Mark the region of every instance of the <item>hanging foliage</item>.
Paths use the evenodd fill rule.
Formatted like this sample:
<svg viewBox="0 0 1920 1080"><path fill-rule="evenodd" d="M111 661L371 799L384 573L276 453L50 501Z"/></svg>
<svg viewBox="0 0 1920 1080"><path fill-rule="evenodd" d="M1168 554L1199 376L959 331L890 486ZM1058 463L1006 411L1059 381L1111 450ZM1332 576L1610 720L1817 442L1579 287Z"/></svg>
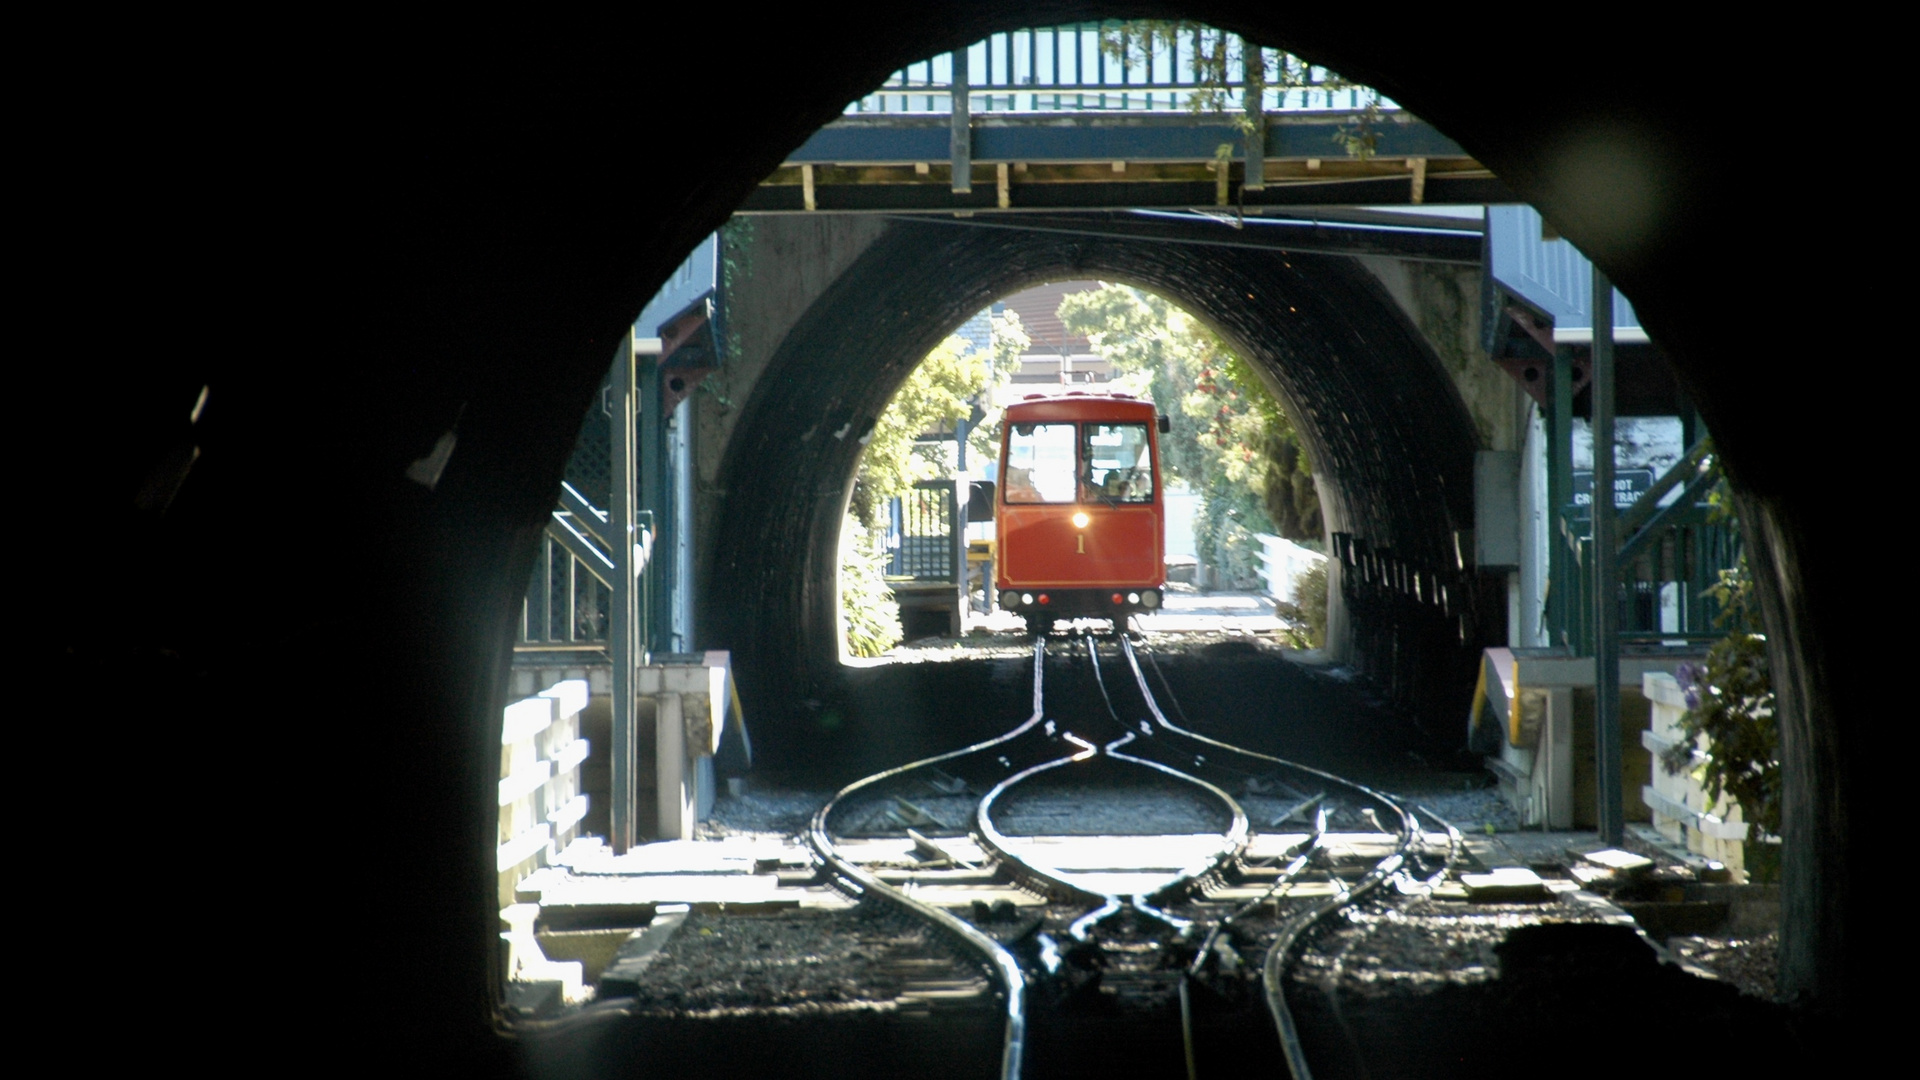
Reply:
<svg viewBox="0 0 1920 1080"><path fill-rule="evenodd" d="M1170 479L1202 494L1205 503L1195 522L1196 554L1232 587L1259 587L1260 533L1275 533L1292 540L1319 544L1323 532L1311 467L1292 424L1256 374L1214 331L1162 297L1111 283L1097 290L1068 295L1058 311L1067 329L1087 337L1094 350L1123 374L1121 382L1149 395L1171 422L1171 432L1161 440L1163 470Z"/></svg>

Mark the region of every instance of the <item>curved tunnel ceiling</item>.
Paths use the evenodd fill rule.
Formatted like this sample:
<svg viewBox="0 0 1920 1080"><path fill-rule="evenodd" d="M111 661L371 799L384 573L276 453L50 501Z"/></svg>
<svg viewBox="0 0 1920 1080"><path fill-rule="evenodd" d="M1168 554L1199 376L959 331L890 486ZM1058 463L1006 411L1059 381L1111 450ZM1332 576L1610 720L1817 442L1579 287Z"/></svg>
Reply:
<svg viewBox="0 0 1920 1080"><path fill-rule="evenodd" d="M892 225L800 319L772 356L728 448L721 475L726 499L701 621L713 641L724 641L765 686L819 687L825 673L837 669L837 536L860 449L857 435L883 410L914 365L955 327L996 299L1042 281L1095 278L1125 282L1159 293L1218 329L1250 363L1272 376L1318 467L1330 525L1426 567L1451 564L1453 530L1470 524L1475 432L1457 392L1427 345L1375 279L1348 257L1294 254L903 222Z"/></svg>

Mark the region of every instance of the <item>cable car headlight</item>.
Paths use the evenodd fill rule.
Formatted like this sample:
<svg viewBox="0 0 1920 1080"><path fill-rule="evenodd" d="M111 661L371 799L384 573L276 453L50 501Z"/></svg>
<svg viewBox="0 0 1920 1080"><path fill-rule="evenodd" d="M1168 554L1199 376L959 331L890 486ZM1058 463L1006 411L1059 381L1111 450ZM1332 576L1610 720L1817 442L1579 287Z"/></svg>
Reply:
<svg viewBox="0 0 1920 1080"><path fill-rule="evenodd" d="M1084 512L1076 512L1071 519L1076 528L1085 529L1090 521L1089 515Z"/></svg>
<svg viewBox="0 0 1920 1080"><path fill-rule="evenodd" d="M1010 609L1019 605L1019 595L1010 590L999 593L999 600L1000 606L1004 609Z"/></svg>
<svg viewBox="0 0 1920 1080"><path fill-rule="evenodd" d="M1153 610L1159 608L1161 604L1161 595L1158 589L1147 589L1140 594L1140 602L1143 607L1149 610Z"/></svg>

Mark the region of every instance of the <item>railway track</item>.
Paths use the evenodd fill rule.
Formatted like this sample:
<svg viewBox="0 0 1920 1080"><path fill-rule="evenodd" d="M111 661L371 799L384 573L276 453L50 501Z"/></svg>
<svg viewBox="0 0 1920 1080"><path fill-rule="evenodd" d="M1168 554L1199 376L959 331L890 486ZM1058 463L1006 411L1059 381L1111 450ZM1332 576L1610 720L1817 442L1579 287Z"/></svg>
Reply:
<svg viewBox="0 0 1920 1080"><path fill-rule="evenodd" d="M1272 1018L1286 1066L1297 1079L1312 1075L1283 992L1285 969L1308 927L1386 883L1444 874L1459 841L1452 831L1444 859L1429 854L1417 815L1388 796L1334 775L1214 739L1191 729L1162 679L1156 696L1147 675L1158 664L1124 637L1034 640L1032 711L1022 722L992 739L872 775L843 788L813 816L807 839L822 869L847 892L888 902L968 946L993 979L1004 1033L1000 1056L1003 1079L1023 1075L1035 1016L1096 1012L1179 1022L1188 1074L1196 1075L1195 999L1233 1003L1259 998ZM1085 654L1082 692L1056 691L1049 709L1046 681L1049 640ZM1111 828L1114 813L1134 818L1131 827ZM1083 810L1097 804L1106 816L1089 822Z"/></svg>

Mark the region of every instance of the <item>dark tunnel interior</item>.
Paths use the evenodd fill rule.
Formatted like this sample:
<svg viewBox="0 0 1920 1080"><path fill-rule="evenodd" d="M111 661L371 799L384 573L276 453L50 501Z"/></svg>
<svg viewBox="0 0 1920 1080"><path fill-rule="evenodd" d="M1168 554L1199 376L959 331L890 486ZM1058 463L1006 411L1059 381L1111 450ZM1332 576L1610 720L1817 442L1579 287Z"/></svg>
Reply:
<svg viewBox="0 0 1920 1080"><path fill-rule="evenodd" d="M1900 395L1874 400L1835 352L1898 354L1894 276L1850 273L1885 259L1883 230L1779 222L1793 199L1860 199L1857 154L1820 157L1814 180L1768 173L1756 162L1789 131L1831 131L1815 96L1721 110L1674 86L1757 87L1776 79L1780 36L1859 75L1861 100L1897 100L1890 33L1822 14L1651 32L1637 20L1599 21L1544 48L1540 25L1490 16L1403 23L1234 0L1179 3L997 3L758 13L724 27L725 48L667 47L650 12L560 27L302 25L251 51L186 23L68 26L45 39L49 67L66 71L27 124L29 369L17 391L25 429L65 424L28 442L18 496L58 505L56 572L22 571L34 723L71 724L87 752L58 776L59 829L113 856L81 863L39 916L53 927L123 926L130 895L151 927L200 927L220 911L222 944L126 997L109 997L96 954L39 944L83 1035L60 1048L68 1063L142 1069L163 1052L211 1070L314 1058L340 1071L510 1077L519 1059L498 1023L498 911L493 894L499 738L514 609L581 414L638 307L789 151L899 65L1012 25L1138 14L1191 17L1294 51L1379 88L1466 147L1602 267L1630 299L1719 441L1754 560L1780 699L1785 798L1782 981L1832 1037L1890 1038L1887 951L1875 941L1897 815L1882 812L1907 759L1888 744L1883 674L1907 668L1864 607L1861 531L1841 514L1887 505L1882 452ZM1454 482L1472 444L1409 337L1338 261L1222 258L1191 279L1117 251L1076 253L1036 242L1019 271L980 267L965 289L905 289L883 355L903 364L993 293L1074 266L1167 292L1263 357L1339 476L1354 526L1424 558L1461 508ZM807 627L826 602L798 584L836 526L847 450L772 455L810 486L768 494L795 512L747 524L782 561L741 565L773 628ZM1638 152L1657 227L1623 230L1585 151L1597 133ZM1246 325L1230 293L1194 295L1208 276L1238 274L1321 318ZM854 397L821 381L796 387L849 414L877 408L898 368ZM730 70L793 70L793 56L832 56L789 83L714 79L717 54ZM1359 389L1362 335L1409 362ZM216 904L188 866L211 850L234 870ZM405 476L445 436L458 442L436 486ZM158 820L185 804L200 832L183 841ZM751 648L763 657L790 648L754 624ZM971 259L964 230L926 239ZM654 43L621 65L610 41Z"/></svg>

